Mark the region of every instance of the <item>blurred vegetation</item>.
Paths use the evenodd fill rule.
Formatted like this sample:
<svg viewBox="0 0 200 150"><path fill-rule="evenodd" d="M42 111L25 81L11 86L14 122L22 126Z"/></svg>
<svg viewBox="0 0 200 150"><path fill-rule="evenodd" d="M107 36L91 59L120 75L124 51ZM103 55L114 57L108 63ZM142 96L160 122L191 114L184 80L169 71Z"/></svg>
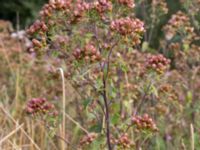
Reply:
<svg viewBox="0 0 200 150"><path fill-rule="evenodd" d="M37 16L39 11L43 5L45 3L49 1L47 0L1 0L0 13L0 19L10 20L14 25L15 29L16 28L17 20L18 17L16 16L19 16L19 23L21 28L24 28L31 24L33 21ZM169 0L167 0L169 11L168 15L164 17L164 19L157 25L156 32L155 30L152 39L152 41L150 41L150 45L155 48L157 48L159 43L158 42L157 38L161 36L161 29L164 24L165 24L172 14L181 9L181 5L180 5L179 1ZM141 9L138 9L138 16L140 16L142 14Z"/></svg>
<svg viewBox="0 0 200 150"><path fill-rule="evenodd" d="M16 27L18 15L19 17L19 23L21 28L23 28L32 23L33 19L37 16L38 12L41 8L45 2L48 2L48 0L1 0L0 11L0 19L10 20L14 25Z"/></svg>
<svg viewBox="0 0 200 150"><path fill-rule="evenodd" d="M30 24L37 15L39 10L40 10L44 3L48 2L48 0L1 0L0 11L0 19L11 20L16 27L17 19L17 14L19 14L20 24L21 28L23 28ZM180 5L178 1L171 0L167 0L170 9L170 13L167 15L170 17L172 13L176 12L179 8L180 10ZM156 37L158 36L156 35L155 35ZM140 11L139 13L141 13ZM166 19L167 21L167 18Z"/></svg>

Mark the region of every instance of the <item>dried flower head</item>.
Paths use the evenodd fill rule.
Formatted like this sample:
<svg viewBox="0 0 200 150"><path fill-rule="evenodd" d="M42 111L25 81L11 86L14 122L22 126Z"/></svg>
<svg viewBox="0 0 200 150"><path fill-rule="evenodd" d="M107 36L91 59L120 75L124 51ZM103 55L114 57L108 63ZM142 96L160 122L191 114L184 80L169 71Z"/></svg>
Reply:
<svg viewBox="0 0 200 150"><path fill-rule="evenodd" d="M136 34L134 33L140 34L144 32L145 31L144 28L144 23L138 19L133 19L129 17L125 17L127 18L123 18L112 21L111 26L110 26L112 30L117 32L121 34L121 35L125 35Z"/></svg>
<svg viewBox="0 0 200 150"><path fill-rule="evenodd" d="M56 114L57 111L55 110L55 106L49 102L44 98L32 98L32 99L28 101L26 108L26 112L29 114L33 114L33 115L38 113L47 114L47 113L50 114Z"/></svg>
<svg viewBox="0 0 200 150"><path fill-rule="evenodd" d="M92 143L97 137L97 133L90 133L86 135L80 140L80 145L83 146L84 145L88 145Z"/></svg>
<svg viewBox="0 0 200 150"><path fill-rule="evenodd" d="M158 10L164 14L167 14L168 13L168 9L167 4L165 0L153 0L152 3L152 7L154 7L154 9L160 9Z"/></svg>
<svg viewBox="0 0 200 150"><path fill-rule="evenodd" d="M159 55L152 55L148 58L146 66L149 70L150 69L157 71L159 73L163 73L163 71L164 71L169 67L170 61L170 60L166 58L161 54L157 54Z"/></svg>
<svg viewBox="0 0 200 150"><path fill-rule="evenodd" d="M142 115L144 116L134 116L132 117L132 121L133 125L135 125L137 130L146 130L155 131L153 132L158 131L158 129L152 118L148 116L150 115L146 114Z"/></svg>
<svg viewBox="0 0 200 150"><path fill-rule="evenodd" d="M108 11L111 11L112 9L112 2L111 2L108 0L99 0L95 2L94 1L93 6L102 17L104 13Z"/></svg>
<svg viewBox="0 0 200 150"><path fill-rule="evenodd" d="M47 32L48 28L46 24L45 23L45 22L38 20L36 21L35 21L33 25L31 25L27 31L27 33L32 35L33 34L37 33L41 31L42 32Z"/></svg>
<svg viewBox="0 0 200 150"><path fill-rule="evenodd" d="M192 39L190 38L195 38L196 35L194 31L194 26L193 28L190 22L190 18L184 13L180 11L179 10L176 14L172 15L171 19L169 20L167 25L163 27L165 28L164 29L165 35L167 40L171 40L177 33L181 33L186 35L188 35L183 38L190 41Z"/></svg>
<svg viewBox="0 0 200 150"><path fill-rule="evenodd" d="M73 56L78 60L83 60L83 59L87 62L92 62L99 61L101 60L101 56L100 53L93 44L89 43L85 45L84 48L80 49L81 48L76 48L74 51Z"/></svg>
<svg viewBox="0 0 200 150"><path fill-rule="evenodd" d="M74 20L80 20L81 16L82 18L84 14L90 7L91 6L87 3L81 0L78 0L75 5L73 11L72 11L74 16Z"/></svg>
<svg viewBox="0 0 200 150"><path fill-rule="evenodd" d="M130 139L127 133L126 133L122 135L116 140L115 139L115 143L119 146L121 146L121 147L130 149L133 145L133 143Z"/></svg>
<svg viewBox="0 0 200 150"><path fill-rule="evenodd" d="M130 8L134 8L135 6L134 0L118 0L119 3L129 7Z"/></svg>
<svg viewBox="0 0 200 150"><path fill-rule="evenodd" d="M144 24L141 20L137 19L133 19L129 17L125 17L127 18L122 18L112 21L110 26L111 30L112 30L126 37L129 36L133 45L141 44L140 43L141 35L145 32L144 25Z"/></svg>

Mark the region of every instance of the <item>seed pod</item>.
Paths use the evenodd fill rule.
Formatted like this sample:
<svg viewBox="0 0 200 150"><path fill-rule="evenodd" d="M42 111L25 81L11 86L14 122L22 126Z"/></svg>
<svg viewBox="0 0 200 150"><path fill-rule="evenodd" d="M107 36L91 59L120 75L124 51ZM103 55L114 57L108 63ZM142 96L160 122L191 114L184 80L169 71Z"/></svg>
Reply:
<svg viewBox="0 0 200 150"><path fill-rule="evenodd" d="M35 47L41 48L42 46L41 42L36 39L33 39L32 42Z"/></svg>

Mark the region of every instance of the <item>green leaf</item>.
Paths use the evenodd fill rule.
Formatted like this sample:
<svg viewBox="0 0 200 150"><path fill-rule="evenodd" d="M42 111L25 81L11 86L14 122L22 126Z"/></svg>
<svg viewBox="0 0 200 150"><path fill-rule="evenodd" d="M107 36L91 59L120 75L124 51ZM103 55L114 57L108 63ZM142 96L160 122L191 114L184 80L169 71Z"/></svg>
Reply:
<svg viewBox="0 0 200 150"><path fill-rule="evenodd" d="M128 70L128 66L127 68L126 62L120 61L118 65L119 65L120 69L124 72L127 72Z"/></svg>
<svg viewBox="0 0 200 150"><path fill-rule="evenodd" d="M151 91L157 98L158 96L158 92L155 86L153 84L151 87Z"/></svg>
<svg viewBox="0 0 200 150"><path fill-rule="evenodd" d="M183 44L183 48L186 53L189 49L189 44Z"/></svg>
<svg viewBox="0 0 200 150"><path fill-rule="evenodd" d="M191 91L188 91L186 97L186 99L189 105L192 101L193 97L193 96Z"/></svg>
<svg viewBox="0 0 200 150"><path fill-rule="evenodd" d="M83 99L83 104L85 110L90 103L91 103L92 99L88 98L84 100Z"/></svg>
<svg viewBox="0 0 200 150"><path fill-rule="evenodd" d="M112 109L114 113L118 113L120 110L120 104L118 103L113 103L111 106Z"/></svg>
<svg viewBox="0 0 200 150"><path fill-rule="evenodd" d="M54 57L58 57L59 56L59 52L55 50L52 52L52 56Z"/></svg>
<svg viewBox="0 0 200 150"><path fill-rule="evenodd" d="M117 125L115 124L119 123L120 119L120 115L117 113L113 115L111 119L111 123L114 125Z"/></svg>
<svg viewBox="0 0 200 150"><path fill-rule="evenodd" d="M100 133L102 129L102 124L100 123L93 125L90 129L91 132L95 132Z"/></svg>

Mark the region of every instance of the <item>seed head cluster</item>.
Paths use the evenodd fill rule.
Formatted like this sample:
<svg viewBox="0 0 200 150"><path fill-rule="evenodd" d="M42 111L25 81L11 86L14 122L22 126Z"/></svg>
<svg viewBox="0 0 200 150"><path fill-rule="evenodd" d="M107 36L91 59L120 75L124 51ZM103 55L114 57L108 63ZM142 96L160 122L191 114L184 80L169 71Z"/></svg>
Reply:
<svg viewBox="0 0 200 150"><path fill-rule="evenodd" d="M179 32L190 35L192 35L188 38L191 38L191 36L195 36L194 29L195 28L191 26L190 19L186 14L180 11L179 10L176 14L172 15L172 16L168 23L164 28L165 33L166 37L166 39L170 40L171 39Z"/></svg>
<svg viewBox="0 0 200 150"><path fill-rule="evenodd" d="M45 22L38 20L31 26L30 27L27 31L28 33L32 35L33 34L38 33L42 33L47 31L48 29L47 24L46 26Z"/></svg>
<svg viewBox="0 0 200 150"><path fill-rule="evenodd" d="M40 12L40 15L43 20L46 18L51 17L53 14L55 10L63 10L67 8L67 5L69 8L69 3L64 2L60 1L51 1L47 4L45 4Z"/></svg>
<svg viewBox="0 0 200 150"><path fill-rule="evenodd" d="M57 111L55 110L55 106L49 102L44 98L32 98L32 99L28 101L26 108L26 112L29 114L36 114L40 113L45 114L49 113L47 114L57 115Z"/></svg>
<svg viewBox="0 0 200 150"><path fill-rule="evenodd" d="M101 56L100 53L93 44L88 43L88 44L85 45L84 48L80 49L81 48L76 48L74 51L73 56L78 60L85 60L87 62L92 62L99 61L101 60Z"/></svg>
<svg viewBox="0 0 200 150"><path fill-rule="evenodd" d="M157 54L159 55L153 55L148 58L146 66L149 70L150 69L157 71L159 73L161 73L167 69L170 63L170 60L166 58L161 54Z"/></svg>
<svg viewBox="0 0 200 150"><path fill-rule="evenodd" d="M108 0L98 0L98 1L93 3L93 9L94 7L101 16L104 14L102 13L105 13L107 11L111 11L112 9L112 2L111 2Z"/></svg>
<svg viewBox="0 0 200 150"><path fill-rule="evenodd" d="M97 133L90 133L86 135L80 140L80 145L82 146L91 144L97 137Z"/></svg>
<svg viewBox="0 0 200 150"><path fill-rule="evenodd" d="M134 126L135 124L137 131L142 130L146 130L155 131L153 132L158 131L158 129L152 118L147 114L142 115L144 116L133 116L132 118L132 122Z"/></svg>
<svg viewBox="0 0 200 150"><path fill-rule="evenodd" d="M127 133L126 133L122 135L116 140L115 139L115 143L119 146L123 147L124 148L129 148L127 149L131 148L131 147L133 144L129 137Z"/></svg>
<svg viewBox="0 0 200 150"><path fill-rule="evenodd" d="M75 7L71 10L73 10L72 13L73 11L74 20L72 21L76 20L79 21L84 15L86 11L90 9L90 5L87 3L81 0L78 0L75 5Z"/></svg>
<svg viewBox="0 0 200 150"><path fill-rule="evenodd" d="M165 0L153 0L152 3L152 7L157 8L158 8L165 14L169 13L168 12L168 9L167 4Z"/></svg>
<svg viewBox="0 0 200 150"><path fill-rule="evenodd" d="M134 0L118 0L119 3L129 7L130 8L134 8L135 6Z"/></svg>
<svg viewBox="0 0 200 150"><path fill-rule="evenodd" d="M127 18L123 18L112 21L111 26L110 26L112 30L117 32L121 34L122 35L128 35L136 33L139 34L144 32L145 31L144 28L144 23L138 19L133 19L129 17L125 17Z"/></svg>

